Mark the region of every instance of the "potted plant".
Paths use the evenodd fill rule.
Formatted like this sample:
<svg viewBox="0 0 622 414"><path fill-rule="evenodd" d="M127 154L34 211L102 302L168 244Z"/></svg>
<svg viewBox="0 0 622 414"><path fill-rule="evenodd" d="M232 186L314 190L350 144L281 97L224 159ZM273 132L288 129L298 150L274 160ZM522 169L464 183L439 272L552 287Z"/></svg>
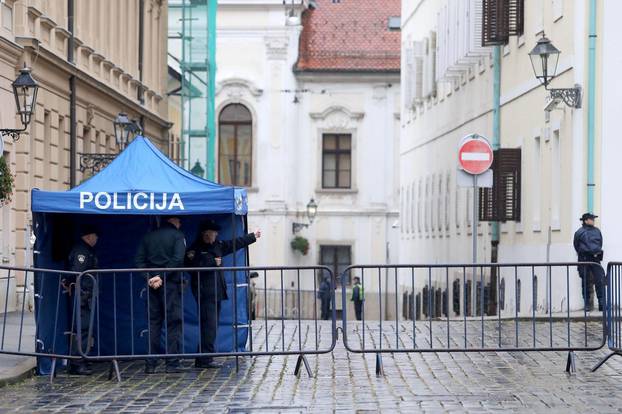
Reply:
<svg viewBox="0 0 622 414"><path fill-rule="evenodd" d="M291 248L295 251L299 251L303 255L307 255L310 245L309 246L309 241L305 238L301 236L297 236L290 242Z"/></svg>
<svg viewBox="0 0 622 414"><path fill-rule="evenodd" d="M11 199L13 193L14 179L12 175L8 165L4 157L0 157L0 206L9 203Z"/></svg>

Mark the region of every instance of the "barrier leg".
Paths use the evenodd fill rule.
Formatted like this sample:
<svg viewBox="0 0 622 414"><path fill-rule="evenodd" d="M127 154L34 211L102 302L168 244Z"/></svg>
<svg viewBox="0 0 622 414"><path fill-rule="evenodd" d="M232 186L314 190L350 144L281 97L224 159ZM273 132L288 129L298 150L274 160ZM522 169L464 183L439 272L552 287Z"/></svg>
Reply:
<svg viewBox="0 0 622 414"><path fill-rule="evenodd" d="M384 376L384 370L383 368L382 357L380 353L376 353L376 375L379 376Z"/></svg>
<svg viewBox="0 0 622 414"><path fill-rule="evenodd" d="M566 369L565 371L570 374L575 373L576 371L575 356L574 351L570 351L569 350L567 360Z"/></svg>
<svg viewBox="0 0 622 414"><path fill-rule="evenodd" d="M595 372L596 371L606 362L613 356L616 355L622 356L622 353L616 352L615 351L610 353L599 361L591 370L591 372Z"/></svg>
<svg viewBox="0 0 622 414"><path fill-rule="evenodd" d="M50 372L50 384L53 384L54 378L56 375L56 362L57 362L56 358L52 358L52 362Z"/></svg>
<svg viewBox="0 0 622 414"><path fill-rule="evenodd" d="M303 363L308 374L309 378L313 378L313 376L307 359L305 355L301 354L298 357L295 369L294 375L297 377L301 376L300 375L300 370Z"/></svg>
<svg viewBox="0 0 622 414"><path fill-rule="evenodd" d="M116 359L113 359L110 364L110 366L108 376L108 380L111 380L114 372L117 382L121 383L121 377L118 362Z"/></svg>

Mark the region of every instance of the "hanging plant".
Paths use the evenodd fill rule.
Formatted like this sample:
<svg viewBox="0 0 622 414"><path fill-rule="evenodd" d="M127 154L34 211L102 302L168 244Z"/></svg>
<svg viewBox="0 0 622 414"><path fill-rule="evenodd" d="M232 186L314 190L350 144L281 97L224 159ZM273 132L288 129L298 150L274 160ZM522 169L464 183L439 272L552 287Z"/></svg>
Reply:
<svg viewBox="0 0 622 414"><path fill-rule="evenodd" d="M10 203L13 192L14 180L5 158L0 156L0 205L4 205Z"/></svg>
<svg viewBox="0 0 622 414"><path fill-rule="evenodd" d="M309 246L309 241L305 238L300 236L296 236L291 242L290 245L291 247L294 251L298 251L302 253L302 255L307 255L310 245Z"/></svg>

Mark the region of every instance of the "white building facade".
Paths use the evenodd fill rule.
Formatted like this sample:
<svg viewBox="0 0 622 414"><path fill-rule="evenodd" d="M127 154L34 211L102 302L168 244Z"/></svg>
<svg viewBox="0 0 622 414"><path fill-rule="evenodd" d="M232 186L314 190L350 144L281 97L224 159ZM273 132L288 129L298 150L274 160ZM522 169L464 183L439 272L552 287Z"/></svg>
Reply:
<svg viewBox="0 0 622 414"><path fill-rule="evenodd" d="M217 74L216 83L217 175L219 183L246 186L249 196L249 229L262 228L262 239L250 247L250 262L254 265L327 265L337 273L353 263L381 263L397 261L398 229L392 227L398 219L397 202L399 119L399 63L394 70L367 70L355 66L348 70L302 69L299 61L303 28L315 13L339 13L339 7L354 7L323 0L314 2L318 9L310 10L307 1L292 8L279 0L220 0L217 18ZM309 224L305 209L312 198L318 205L316 219L307 227L293 233L293 222ZM310 247L306 256L292 249L290 243L296 235L307 239ZM284 280L287 288L296 289L299 283L291 274ZM300 280L300 289L313 290L313 278ZM267 288L278 288L281 280L276 276L267 280ZM399 62L399 33L394 33L396 55ZM256 283L262 289L265 283L261 277ZM368 285L365 290L374 291L378 286ZM395 2L396 12L399 16L399 2Z"/></svg>
<svg viewBox="0 0 622 414"><path fill-rule="evenodd" d="M494 87L493 48L481 48L481 1L469 0L446 1L418 0L402 4L402 83L400 159L400 263L471 263L473 190L458 186L458 144L464 136L475 132L493 140L494 108L493 93ZM577 261L572 242L574 232L580 225L579 218L587 209L587 172L588 2L579 0L524 0L523 31L500 47L500 148L520 149L520 197L515 200L520 208L520 219L499 224L498 263ZM532 312L532 295L536 296L536 310L566 311L566 269L548 274L545 268L538 268L533 279L530 270L519 277L521 291L516 293L514 278L501 274L503 312ZM584 94L582 108L572 108L562 103L546 107L548 93L534 75L528 54L544 33L562 53L551 88L569 88L579 84ZM596 170L594 210L597 215L602 209L603 227L608 220L616 221L611 207L604 207L606 178L614 176L608 166L600 161L601 154L606 158L600 135L599 118L597 114L595 166ZM479 223L477 262L491 262L492 228L491 223ZM579 277L573 268L569 276L571 310L582 307ZM616 235L604 228L605 251L614 246ZM446 289L445 280L432 283L433 287ZM415 294L428 282L418 280ZM597 80L602 72L598 61ZM601 39L597 43L599 60ZM479 279L471 277L474 286ZM599 17L607 13L599 10Z"/></svg>

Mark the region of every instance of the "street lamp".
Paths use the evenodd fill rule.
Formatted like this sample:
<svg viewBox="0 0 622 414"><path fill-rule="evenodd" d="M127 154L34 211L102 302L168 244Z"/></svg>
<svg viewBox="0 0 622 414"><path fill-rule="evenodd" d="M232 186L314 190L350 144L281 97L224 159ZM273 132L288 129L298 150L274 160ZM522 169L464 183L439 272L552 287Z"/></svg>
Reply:
<svg viewBox="0 0 622 414"><path fill-rule="evenodd" d="M115 138L116 143L120 151L122 151L130 140L130 137L142 133L142 129L139 127L135 121L129 119L127 113L119 113L113 122Z"/></svg>
<svg viewBox="0 0 622 414"><path fill-rule="evenodd" d="M134 136L142 134L142 129L135 120L130 120L127 114L122 112L117 115L113 122L115 141L118 149L118 153L80 153L80 171L83 173L89 169L92 173L97 173L115 159L118 154L123 150Z"/></svg>
<svg viewBox="0 0 622 414"><path fill-rule="evenodd" d="M311 198L306 207L306 215L309 223L302 223L294 222L292 225L292 231L294 235L304 228L309 227L313 222L317 214L317 210L318 206L314 199Z"/></svg>
<svg viewBox="0 0 622 414"><path fill-rule="evenodd" d="M550 99L557 102L563 100L566 105L575 108L581 108L581 88L578 84L573 88L565 88L549 89L548 86L556 75L557 71L558 63L561 52L551 42L547 37L543 34L535 46L529 53L530 58L535 77L543 84L546 90L550 91Z"/></svg>
<svg viewBox="0 0 622 414"><path fill-rule="evenodd" d="M20 134L26 130L31 120L35 109L38 90L39 87L36 81L31 77L31 70L24 65L24 68L20 70L20 73L15 81L13 82L12 87L17 109L23 129L0 129L0 134L2 137L7 136L11 136L14 142L20 138Z"/></svg>

